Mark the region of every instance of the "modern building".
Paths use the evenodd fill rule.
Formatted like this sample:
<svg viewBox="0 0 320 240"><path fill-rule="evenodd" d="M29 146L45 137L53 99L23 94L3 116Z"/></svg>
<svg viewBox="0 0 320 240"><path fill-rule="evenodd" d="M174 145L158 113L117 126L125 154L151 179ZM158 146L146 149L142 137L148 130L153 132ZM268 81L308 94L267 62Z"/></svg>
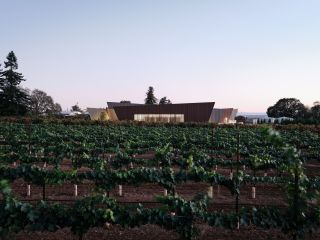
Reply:
<svg viewBox="0 0 320 240"><path fill-rule="evenodd" d="M108 106L106 110L110 120L131 121L162 122L203 122L226 123L233 123L237 110L232 108L224 109L214 109L214 102L189 103L171 104L157 104L153 105L145 104L139 104L108 102Z"/></svg>

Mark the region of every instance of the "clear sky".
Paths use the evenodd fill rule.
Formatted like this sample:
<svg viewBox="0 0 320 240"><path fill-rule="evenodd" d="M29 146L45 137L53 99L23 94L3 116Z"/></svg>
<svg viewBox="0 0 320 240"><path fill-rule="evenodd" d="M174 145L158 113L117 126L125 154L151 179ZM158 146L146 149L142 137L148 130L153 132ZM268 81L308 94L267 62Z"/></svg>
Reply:
<svg viewBox="0 0 320 240"><path fill-rule="evenodd" d="M309 106L315 101L320 99L320 1L298 0L147 0L89 0L0 0L0 58L2 62L10 50L14 50L18 58L20 70L28 80L22 85L31 89L37 88L45 91L61 104L64 109L78 102L81 107L105 107L107 101L130 100L134 102L143 102L148 86L153 86L157 97L167 96L174 102L190 102L215 101L217 107L234 107L247 112L263 112L281 97L296 97Z"/></svg>

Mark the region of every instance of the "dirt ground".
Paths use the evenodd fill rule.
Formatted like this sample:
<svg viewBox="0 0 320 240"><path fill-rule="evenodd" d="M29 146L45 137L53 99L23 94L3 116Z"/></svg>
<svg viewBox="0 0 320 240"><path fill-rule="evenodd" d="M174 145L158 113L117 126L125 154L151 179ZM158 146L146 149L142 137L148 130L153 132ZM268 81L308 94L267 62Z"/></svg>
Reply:
<svg viewBox="0 0 320 240"><path fill-rule="evenodd" d="M151 239L154 240L179 240L179 235L172 231L167 231L155 225L144 225L144 226L133 228L132 229L119 227L120 226L114 226L109 229L97 228L93 228L84 236L83 240L124 240L122 239L131 240ZM278 230L265 230L254 228L255 227L231 231L221 228L210 227L206 225L198 226L200 230L199 237L200 240L205 240L209 239L216 240L235 240L233 239L242 240L287 240L292 239L292 237L285 235ZM79 240L78 236L72 234L69 229L63 229L54 233L44 232L21 232L18 234L11 236L17 240ZM320 240L320 233L316 233L312 235L307 234L305 238L307 240Z"/></svg>

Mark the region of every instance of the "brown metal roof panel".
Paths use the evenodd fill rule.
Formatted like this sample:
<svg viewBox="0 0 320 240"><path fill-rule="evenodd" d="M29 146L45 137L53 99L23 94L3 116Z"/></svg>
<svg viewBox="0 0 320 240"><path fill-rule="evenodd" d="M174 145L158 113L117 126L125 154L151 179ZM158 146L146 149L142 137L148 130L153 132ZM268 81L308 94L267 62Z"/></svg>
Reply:
<svg viewBox="0 0 320 240"><path fill-rule="evenodd" d="M114 106L114 108L119 120L134 120L134 114L184 114L184 120L187 122L205 122L209 121L210 116L215 103L213 102L207 102L203 103L189 103L175 104L153 105L148 105Z"/></svg>

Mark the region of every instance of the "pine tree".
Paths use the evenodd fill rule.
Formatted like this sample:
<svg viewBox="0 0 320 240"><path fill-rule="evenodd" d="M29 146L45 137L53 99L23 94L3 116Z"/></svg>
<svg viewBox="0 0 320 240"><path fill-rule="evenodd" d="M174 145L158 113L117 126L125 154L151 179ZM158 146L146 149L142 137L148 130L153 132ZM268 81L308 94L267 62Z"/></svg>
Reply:
<svg viewBox="0 0 320 240"><path fill-rule="evenodd" d="M0 97L1 95L1 94L3 90L2 91L4 83L3 75L3 71L1 67L1 63L0 65Z"/></svg>
<svg viewBox="0 0 320 240"><path fill-rule="evenodd" d="M17 58L12 50L7 57L7 61L4 62L5 69L0 73L0 83L1 81L0 88L0 115L8 116L13 115L24 115L28 110L29 97L26 91L19 86L21 82L25 80L22 74L17 72L18 67Z"/></svg>
<svg viewBox="0 0 320 240"><path fill-rule="evenodd" d="M157 104L157 99L154 95L154 89L151 85L148 89L147 94L146 92L147 97L145 99L145 104Z"/></svg>

